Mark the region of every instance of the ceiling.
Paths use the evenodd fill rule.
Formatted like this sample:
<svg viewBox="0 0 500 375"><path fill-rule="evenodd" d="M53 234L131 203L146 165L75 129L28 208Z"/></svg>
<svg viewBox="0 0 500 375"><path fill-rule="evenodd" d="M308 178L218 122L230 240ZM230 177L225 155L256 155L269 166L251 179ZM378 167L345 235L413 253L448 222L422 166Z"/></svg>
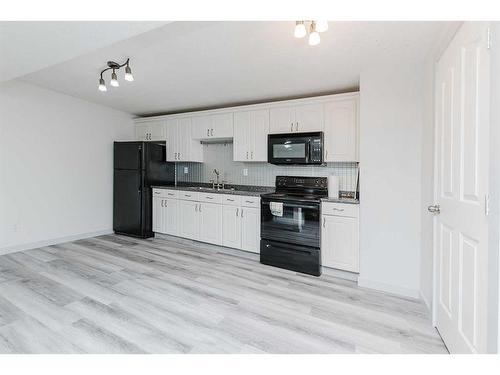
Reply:
<svg viewBox="0 0 500 375"><path fill-rule="evenodd" d="M62 62L133 36L166 24L166 22L38 22L29 22L16 21L12 22L0 22L0 74L0 83Z"/></svg>
<svg viewBox="0 0 500 375"><path fill-rule="evenodd" d="M447 25L443 22L330 22L328 31L321 35L321 45L310 47L306 40L293 38L293 22L225 22L173 22L96 50L74 59L25 75L22 79L37 85L137 115L167 113L196 108L208 108L230 104L254 102L269 99L295 97L311 94L347 91L358 87L360 71L375 64L393 63L400 64L415 64L423 61ZM135 79L132 83L123 80L123 71L119 74L120 88L109 87L109 75L106 76L108 91L104 93L97 90L99 74L108 60L124 61L129 56Z"/></svg>

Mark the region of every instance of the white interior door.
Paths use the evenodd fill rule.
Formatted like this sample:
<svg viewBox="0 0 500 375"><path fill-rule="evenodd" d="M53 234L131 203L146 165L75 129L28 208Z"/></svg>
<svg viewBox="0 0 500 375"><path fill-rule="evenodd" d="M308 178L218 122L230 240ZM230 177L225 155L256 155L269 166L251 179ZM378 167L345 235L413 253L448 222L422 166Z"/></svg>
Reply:
<svg viewBox="0 0 500 375"><path fill-rule="evenodd" d="M487 23L466 22L459 31L436 66L436 144L435 153L436 167L435 190L436 203L441 211L435 217L435 251L436 267L434 309L436 326L451 353L486 353L487 331L487 244L488 150L489 110L489 53L487 49ZM430 206L430 210L437 211L437 206Z"/></svg>

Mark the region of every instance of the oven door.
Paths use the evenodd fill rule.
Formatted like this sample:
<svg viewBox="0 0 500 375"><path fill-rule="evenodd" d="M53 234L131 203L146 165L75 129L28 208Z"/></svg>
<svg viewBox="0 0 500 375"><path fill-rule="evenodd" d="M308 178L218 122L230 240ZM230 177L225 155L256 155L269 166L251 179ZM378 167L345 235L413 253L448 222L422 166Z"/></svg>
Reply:
<svg viewBox="0 0 500 375"><path fill-rule="evenodd" d="M283 135L269 135L268 142L268 161L273 164L309 164L310 146L310 139L307 137L298 137L294 135L281 134Z"/></svg>
<svg viewBox="0 0 500 375"><path fill-rule="evenodd" d="M319 248L320 246L320 202L307 202L295 201L287 199L280 200L261 198L261 238L263 239ZM281 214L271 211L271 202L281 203L283 205Z"/></svg>

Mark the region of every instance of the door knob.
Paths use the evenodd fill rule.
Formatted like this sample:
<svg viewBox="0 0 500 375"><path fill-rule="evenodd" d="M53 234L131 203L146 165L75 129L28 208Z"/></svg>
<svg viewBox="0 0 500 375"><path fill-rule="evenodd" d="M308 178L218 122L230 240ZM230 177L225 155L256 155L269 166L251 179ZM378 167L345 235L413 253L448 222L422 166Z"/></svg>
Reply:
<svg viewBox="0 0 500 375"><path fill-rule="evenodd" d="M432 205L428 206L428 211L432 213L439 214L440 212L440 206L438 205Z"/></svg>

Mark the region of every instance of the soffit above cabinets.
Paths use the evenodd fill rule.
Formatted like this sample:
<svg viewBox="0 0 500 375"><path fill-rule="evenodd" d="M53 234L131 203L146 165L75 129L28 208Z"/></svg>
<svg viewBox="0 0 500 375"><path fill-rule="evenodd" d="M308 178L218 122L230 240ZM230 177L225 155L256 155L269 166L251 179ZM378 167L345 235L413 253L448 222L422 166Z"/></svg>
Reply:
<svg viewBox="0 0 500 375"><path fill-rule="evenodd" d="M283 98L350 91L359 87L360 72L376 64L418 64L423 62L446 22L331 22L320 45L312 47L293 37L294 22L253 22L174 22L80 57L23 77L27 82L137 115L179 112L194 108L207 108ZM111 59L119 60L129 56L134 63L133 67L135 80L133 85L120 85L119 89L110 89L104 94L97 90L96 77L104 61Z"/></svg>

